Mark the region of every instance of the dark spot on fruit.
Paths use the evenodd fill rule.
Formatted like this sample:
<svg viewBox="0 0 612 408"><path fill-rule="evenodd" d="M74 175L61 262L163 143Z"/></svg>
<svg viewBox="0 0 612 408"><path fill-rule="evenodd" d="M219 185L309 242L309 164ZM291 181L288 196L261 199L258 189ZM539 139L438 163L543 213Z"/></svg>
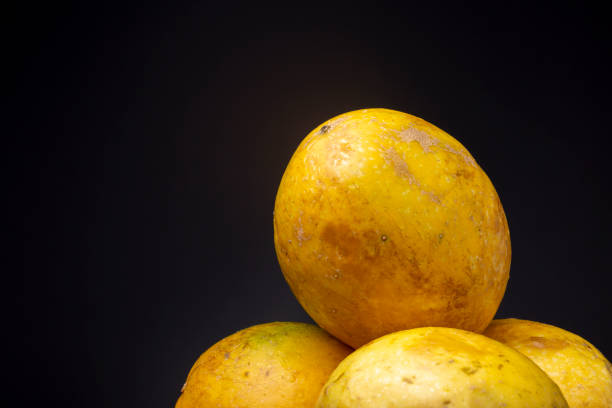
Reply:
<svg viewBox="0 0 612 408"><path fill-rule="evenodd" d="M503 368L503 364L499 364L497 368L500 370Z"/></svg>
<svg viewBox="0 0 612 408"><path fill-rule="evenodd" d="M321 234L321 237L323 241L335 247L341 256L345 257L357 254L360 249L360 240L354 236L351 230L347 225L330 223L325 226Z"/></svg>
<svg viewBox="0 0 612 408"><path fill-rule="evenodd" d="M472 375L477 372L479 368L473 367L472 367L465 366L461 368L461 371L465 373L467 375Z"/></svg>
<svg viewBox="0 0 612 408"><path fill-rule="evenodd" d="M244 374L245 377L248 377L249 375L249 371L245 371Z"/></svg>
<svg viewBox="0 0 612 408"><path fill-rule="evenodd" d="M269 376L270 370L266 370L265 375L266 377Z"/></svg>
<svg viewBox="0 0 612 408"><path fill-rule="evenodd" d="M386 235L382 235L381 238L381 240L384 241L382 242L387 241L388 237Z"/></svg>
<svg viewBox="0 0 612 408"><path fill-rule="evenodd" d="M413 380L407 377L403 377L402 380L402 381L408 384L413 384Z"/></svg>
<svg viewBox="0 0 612 408"><path fill-rule="evenodd" d="M329 125L326 125L322 126L319 132L320 133L322 134L328 132L331 127Z"/></svg>
<svg viewBox="0 0 612 408"><path fill-rule="evenodd" d="M227 351L224 355L225 360L226 359L229 359L230 355L229 351L228 353Z"/></svg>
<svg viewBox="0 0 612 408"><path fill-rule="evenodd" d="M444 400L443 403L443 405L448 405L452 402L449 400Z"/></svg>
<svg viewBox="0 0 612 408"><path fill-rule="evenodd" d="M474 173L466 169L460 169L454 174L458 177L462 177L469 180L470 179L472 179L474 175Z"/></svg>
<svg viewBox="0 0 612 408"><path fill-rule="evenodd" d="M455 360L453 359L451 359L447 361L449 362L447 363L451 364L455 362Z"/></svg>

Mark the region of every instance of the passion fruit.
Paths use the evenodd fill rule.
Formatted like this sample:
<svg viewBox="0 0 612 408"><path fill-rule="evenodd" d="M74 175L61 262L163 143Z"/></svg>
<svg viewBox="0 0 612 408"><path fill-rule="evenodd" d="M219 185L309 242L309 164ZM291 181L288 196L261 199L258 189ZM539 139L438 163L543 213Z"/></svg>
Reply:
<svg viewBox="0 0 612 408"><path fill-rule="evenodd" d="M238 407L261 408L312 408L324 383L340 361L348 355L352 350L314 325L304 323L276 322L249 327L221 340L206 351L199 357L190 371L175 408L233 408Z"/></svg>
<svg viewBox="0 0 612 408"><path fill-rule="evenodd" d="M284 276L301 305L317 324L345 343L356 348L371 340L391 332L423 326L442 326L482 332L493 318L505 291L509 275L511 252L508 224L498 194L486 174L466 149L450 135L424 120L408 114L388 109L364 109L343 114L320 124L301 142L286 168L277 193L274 212L274 236L276 252Z"/></svg>
<svg viewBox="0 0 612 408"><path fill-rule="evenodd" d="M522 354L511 348L482 335L453 328L419 328L386 335L358 349L339 364L322 390L316 408L376 408L383 407L406 408L440 407L465 408L568 408L567 404L557 385L534 363Z"/></svg>
<svg viewBox="0 0 612 408"><path fill-rule="evenodd" d="M483 334L514 348L531 359L555 381L563 393L570 408L607 408L612 407L612 365L596 347L580 336L555 326L543 323L518 319L501 319L493 321Z"/></svg>

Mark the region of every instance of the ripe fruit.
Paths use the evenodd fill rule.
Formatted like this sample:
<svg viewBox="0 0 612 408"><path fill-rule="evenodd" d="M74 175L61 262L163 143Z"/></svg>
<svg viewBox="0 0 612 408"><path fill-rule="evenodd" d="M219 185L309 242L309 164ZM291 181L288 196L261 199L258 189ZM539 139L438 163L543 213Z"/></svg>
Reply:
<svg viewBox="0 0 612 408"><path fill-rule="evenodd" d="M190 371L182 392L176 404L176 408L231 408L240 407L259 408L312 408L323 385L339 362L349 354L352 350L332 337L316 326L310 324L286 322L275 322L251 327L240 331L218 342L200 356Z"/></svg>
<svg viewBox="0 0 612 408"><path fill-rule="evenodd" d="M356 347L387 333L410 328L428 326L455 327L479 332L485 329L493 317L503 296L508 278L511 253L507 221L496 191L487 176L464 147L448 134L422 119L400 112L384 109L364 109L340 115L315 128L298 147L286 169L277 193L274 215L275 247L282 271L295 296L310 316L324 329L347 344Z"/></svg>
<svg viewBox="0 0 612 408"><path fill-rule="evenodd" d="M557 383L571 408L607 408L612 407L612 366L602 354L591 344L579 336L560 328L542 323L517 319L495 319L483 334L512 347L529 357Z"/></svg>
<svg viewBox="0 0 612 408"><path fill-rule="evenodd" d="M406 408L439 407L465 408L486 407L525 408L561 408L568 407L559 389L549 377L530 360L513 349L479 334L451 328L420 328L389 334L366 345L354 352L339 364L322 390L316 408L348 407L355 408L374 408L385 407Z"/></svg>

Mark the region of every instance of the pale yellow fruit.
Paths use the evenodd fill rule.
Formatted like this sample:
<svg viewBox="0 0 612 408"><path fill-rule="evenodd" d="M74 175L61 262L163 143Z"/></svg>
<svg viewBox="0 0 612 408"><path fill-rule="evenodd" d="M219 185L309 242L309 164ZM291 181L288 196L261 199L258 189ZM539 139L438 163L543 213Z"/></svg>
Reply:
<svg viewBox="0 0 612 408"><path fill-rule="evenodd" d="M387 109L364 109L337 116L316 127L300 144L287 166L277 193L274 214L275 247L282 271L293 292L308 314L324 329L347 344L356 347L390 332L422 326L446 326L482 332L493 318L503 296L509 275L511 252L508 226L502 206L492 183L467 150L455 139L430 123L411 115Z"/></svg>
<svg viewBox="0 0 612 408"><path fill-rule="evenodd" d="M316 408L379 408L383 407L406 408L564 408L567 404L557 385L535 364L525 356L511 348L479 334L451 328L417 328L387 335L370 343L355 351L339 364L322 390Z"/></svg>
<svg viewBox="0 0 612 408"><path fill-rule="evenodd" d="M502 319L493 321L483 334L514 348L529 357L555 381L563 393L571 408L612 408L612 367L609 361L589 342L577 335L557 327L542 323L517 319Z"/></svg>
<svg viewBox="0 0 612 408"><path fill-rule="evenodd" d="M218 342L200 356L190 371L182 392L176 404L177 408L313 408L323 385L339 362L349 354L352 350L314 325L302 323L276 322L251 327L240 331Z"/></svg>

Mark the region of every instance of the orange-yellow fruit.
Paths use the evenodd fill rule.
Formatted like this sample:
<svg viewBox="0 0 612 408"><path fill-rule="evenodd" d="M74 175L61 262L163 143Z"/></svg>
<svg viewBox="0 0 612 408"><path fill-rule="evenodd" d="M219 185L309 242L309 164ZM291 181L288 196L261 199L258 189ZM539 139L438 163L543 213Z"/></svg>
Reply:
<svg viewBox="0 0 612 408"><path fill-rule="evenodd" d="M259 408L313 408L322 387L337 364L349 354L352 350L312 324L285 322L275 322L251 327L240 331L218 342L200 356L190 371L175 408L234 408L238 407Z"/></svg>
<svg viewBox="0 0 612 408"><path fill-rule="evenodd" d="M570 408L612 408L612 365L594 346L584 339L577 335L557 327L542 323L517 319L495 319L483 334L512 347L529 357L557 383L564 395Z"/></svg>
<svg viewBox="0 0 612 408"><path fill-rule="evenodd" d="M378 408L383 407L410 408L438 407L443 408L567 408L566 403L557 385L535 364L526 357L513 349L482 335L457 329L445 328L418 328L389 334L358 349L339 364L322 390L316 408Z"/></svg>
<svg viewBox="0 0 612 408"><path fill-rule="evenodd" d="M511 252L508 226L502 206L492 183L467 150L455 139L430 123L405 113L386 109L365 109L342 114L316 127L301 143L288 164L277 193L274 214L274 234L276 251L282 271L293 292L308 314L324 329L347 344L356 347L387 333L410 328L428 326L455 327L479 332L485 329L493 317L504 294L509 274Z"/></svg>

